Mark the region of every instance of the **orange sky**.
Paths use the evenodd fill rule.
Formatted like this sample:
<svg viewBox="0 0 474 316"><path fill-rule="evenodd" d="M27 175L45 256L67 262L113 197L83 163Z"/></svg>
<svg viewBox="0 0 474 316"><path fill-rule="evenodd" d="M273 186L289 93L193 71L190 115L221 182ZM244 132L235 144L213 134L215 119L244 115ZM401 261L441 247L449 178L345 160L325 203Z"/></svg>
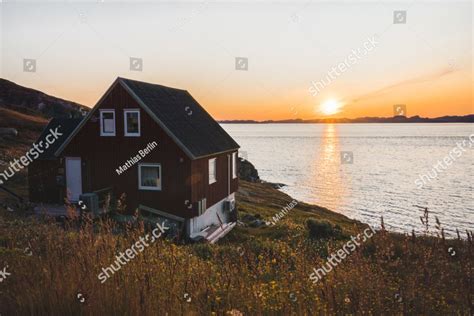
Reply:
<svg viewBox="0 0 474 316"><path fill-rule="evenodd" d="M419 80L410 80L385 86L377 86L370 90L364 90L357 94L348 94L347 90L328 87L328 91L315 98L309 94L306 86L296 87L291 90L272 91L271 88L245 87L246 94L242 95L233 90L224 86L210 91L200 87L198 82L193 86L186 87L170 84L172 86L187 89L216 119L223 120L241 119L250 120L269 120L292 119L296 118L309 119L331 117L340 118L344 117L351 118L370 116L390 117L394 115L393 106L397 104L402 104L406 106L408 116L437 117L447 115L465 115L474 113L474 109L472 105L472 86L469 74L460 70L456 70L439 77ZM60 89L53 89L56 94L92 107L107 87L109 83L101 85L101 89L95 89L87 93L75 91L67 87ZM341 112L333 115L326 115L320 111L320 105L328 100L336 100L342 104ZM163 84L159 79L141 78L136 75L135 79L148 81Z"/></svg>

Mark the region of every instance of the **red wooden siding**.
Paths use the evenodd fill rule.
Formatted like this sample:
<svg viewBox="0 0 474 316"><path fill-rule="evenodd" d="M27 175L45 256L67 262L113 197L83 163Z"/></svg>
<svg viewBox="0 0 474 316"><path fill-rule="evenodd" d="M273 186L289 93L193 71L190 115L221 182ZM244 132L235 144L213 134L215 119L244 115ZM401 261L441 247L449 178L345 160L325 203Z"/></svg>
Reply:
<svg viewBox="0 0 474 316"><path fill-rule="evenodd" d="M228 180L230 175L230 193L237 191L238 185L238 179L232 179L232 152L226 153L199 159L191 162L192 192L192 197L193 201L198 201L204 198L208 199L206 203L208 207L211 206L221 200L228 195ZM215 157L217 162L216 175L217 182L209 185L209 159L211 159ZM230 174L228 170L228 155L230 158Z"/></svg>

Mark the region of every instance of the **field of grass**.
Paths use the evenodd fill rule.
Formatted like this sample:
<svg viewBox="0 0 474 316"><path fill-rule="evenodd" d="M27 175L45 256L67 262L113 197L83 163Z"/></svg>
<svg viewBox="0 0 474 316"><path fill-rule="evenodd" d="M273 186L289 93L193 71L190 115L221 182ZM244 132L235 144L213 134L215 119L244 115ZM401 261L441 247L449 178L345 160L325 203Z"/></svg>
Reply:
<svg viewBox="0 0 474 316"><path fill-rule="evenodd" d="M379 231L318 282L314 284L309 278L314 268L322 267L330 254L336 251L353 236L363 231L366 226L323 208L299 203L273 226L263 227L238 226L215 245L204 244L182 245L159 239L114 274L103 285L98 278L101 269L113 263L118 252L122 252L148 233L141 227L129 227L124 234L115 234L112 223L92 224L71 222L66 229L53 222L37 221L0 209L0 272L4 267L9 274L0 284L0 314L5 315L361 315L469 315L474 314L473 237L450 240L426 236L407 236ZM242 220L250 216L268 220L291 201L290 197L274 189L270 185L241 181L238 194L239 216ZM312 237L305 225L309 219L340 229L325 238Z"/></svg>
<svg viewBox="0 0 474 316"><path fill-rule="evenodd" d="M44 118L21 113L9 109L1 108L0 106L0 127L16 128L19 132L19 135L15 137L11 136L0 136L0 160L7 162L13 158L21 156L25 154L25 152L29 150L32 143L36 141L41 132L46 125L48 121ZM3 171L1 166L0 164L0 170Z"/></svg>

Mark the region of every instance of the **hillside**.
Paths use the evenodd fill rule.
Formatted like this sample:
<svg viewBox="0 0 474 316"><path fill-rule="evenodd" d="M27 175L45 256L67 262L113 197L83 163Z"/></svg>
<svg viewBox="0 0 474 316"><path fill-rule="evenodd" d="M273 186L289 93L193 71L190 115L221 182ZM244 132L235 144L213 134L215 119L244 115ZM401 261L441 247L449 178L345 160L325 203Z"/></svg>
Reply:
<svg viewBox="0 0 474 316"><path fill-rule="evenodd" d="M379 231L343 261L323 275L316 284L309 279L315 269L328 265L329 257L340 251L354 237L362 233L364 225L320 207L300 202L274 226L254 225L256 219L268 220L293 199L266 184L241 181L237 196L240 224L216 244L177 244L161 239L152 244L103 283L98 280L98 274L113 263L114 257L148 234L141 226L127 228L125 234L117 234L117 227L111 222L96 223L93 227L87 219L81 223L72 221L63 226L50 221L38 221L7 211L0 206L0 261L8 265L7 272L11 274L0 285L0 314L9 315L206 315L472 315L474 294L472 263L474 259L472 236L466 240L447 240L423 236L406 236ZM315 231L307 228L315 225L321 228Z"/></svg>
<svg viewBox="0 0 474 316"><path fill-rule="evenodd" d="M18 132L18 136L8 135L0 135L0 161L6 161L19 156L23 155L37 138L43 129L47 124L48 120L40 116L24 114L13 110L0 107L0 127L4 127L15 128Z"/></svg>
<svg viewBox="0 0 474 316"><path fill-rule="evenodd" d="M77 117L81 116L81 109L88 112L88 108L80 104L51 96L37 90L21 86L13 82L0 78L0 107L12 110L21 113L34 116L41 116L45 118L60 117L68 117L72 116Z"/></svg>

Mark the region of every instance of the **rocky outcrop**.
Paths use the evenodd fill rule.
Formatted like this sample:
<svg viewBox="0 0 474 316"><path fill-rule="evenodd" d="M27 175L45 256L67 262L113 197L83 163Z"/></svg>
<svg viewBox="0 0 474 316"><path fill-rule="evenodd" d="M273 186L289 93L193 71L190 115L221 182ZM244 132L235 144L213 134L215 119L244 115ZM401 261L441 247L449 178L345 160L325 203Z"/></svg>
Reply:
<svg viewBox="0 0 474 316"><path fill-rule="evenodd" d="M246 181L255 183L256 182L261 182L261 181L259 177L257 169L253 166L253 164L246 160L241 158L239 158L240 163L239 164L239 179L241 179Z"/></svg>

